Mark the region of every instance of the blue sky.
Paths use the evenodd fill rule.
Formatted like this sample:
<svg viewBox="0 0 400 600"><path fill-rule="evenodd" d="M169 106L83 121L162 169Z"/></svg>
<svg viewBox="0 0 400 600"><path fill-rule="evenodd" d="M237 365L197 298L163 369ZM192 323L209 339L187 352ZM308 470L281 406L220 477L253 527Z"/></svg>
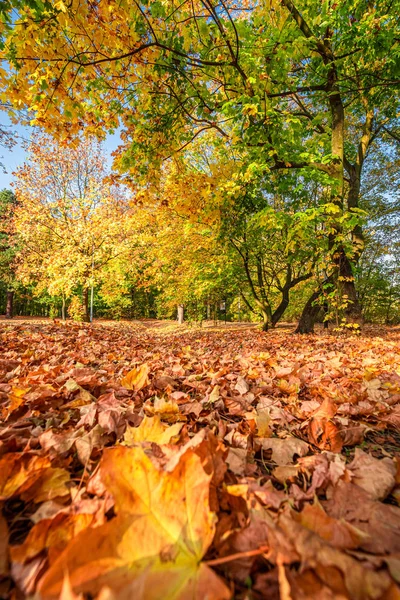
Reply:
<svg viewBox="0 0 400 600"><path fill-rule="evenodd" d="M6 188L10 188L10 185L14 179L12 173L18 166L22 165L26 157L26 153L23 147L23 141L29 141L30 137L34 132L33 128L12 125L5 115L1 115L1 125L9 127L10 131L14 131L17 135L17 143L10 151L6 148L0 147L0 163L4 165L6 173L0 168L0 190ZM113 135L107 137L103 144L104 151L107 157L110 168L112 163L111 153L117 148L120 143L120 137L118 132Z"/></svg>

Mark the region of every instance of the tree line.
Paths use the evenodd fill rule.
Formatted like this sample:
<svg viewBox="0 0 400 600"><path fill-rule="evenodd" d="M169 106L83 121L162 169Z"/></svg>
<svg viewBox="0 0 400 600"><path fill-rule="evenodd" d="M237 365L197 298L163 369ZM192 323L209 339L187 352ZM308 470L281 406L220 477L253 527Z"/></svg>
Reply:
<svg viewBox="0 0 400 600"><path fill-rule="evenodd" d="M375 3L353 0L313 2L306 0L224 1L140 2L53 3L33 0L28 4L11 0L2 6L1 52L7 68L0 72L3 103L13 115L27 108L31 123L44 129L60 143L73 148L78 137L102 136L119 127L123 141L114 158L115 174L108 185L127 185L131 205L122 210L125 200L102 201L96 209L79 208L81 219L119 222L113 244L110 235L97 252L97 241L87 234L64 280L49 290L67 299L73 286L81 285L84 297L94 287L99 290L126 285L153 287L157 315L173 305L202 306L191 310L203 312L212 298L229 298L229 306L239 302L249 316L261 317L266 330L284 318L299 316L298 332L310 332L320 316L338 326L357 330L363 319L394 320L398 302L397 238L396 231L398 212L399 72L398 0ZM43 264L48 275L63 255L61 247ZM93 202L92 191L88 191L83 204ZM60 220L73 217L68 206ZM36 260L26 258L21 264L33 266ZM75 239L69 235L67 249Z"/></svg>

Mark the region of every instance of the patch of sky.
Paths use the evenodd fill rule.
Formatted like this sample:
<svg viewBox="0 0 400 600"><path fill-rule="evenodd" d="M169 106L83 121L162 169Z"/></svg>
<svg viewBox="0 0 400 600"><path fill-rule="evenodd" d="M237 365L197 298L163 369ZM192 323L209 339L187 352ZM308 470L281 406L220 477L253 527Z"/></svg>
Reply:
<svg viewBox="0 0 400 600"><path fill-rule="evenodd" d="M13 134L16 143L10 148L0 146L0 190L6 188L10 188L14 178L13 173L17 168L23 164L27 157L26 144L38 134L38 129L32 127L12 124L6 115L0 115L0 128L4 129ZM120 132L118 130L113 134L107 136L103 143L103 148L110 170L112 163L112 152L121 144L120 136Z"/></svg>

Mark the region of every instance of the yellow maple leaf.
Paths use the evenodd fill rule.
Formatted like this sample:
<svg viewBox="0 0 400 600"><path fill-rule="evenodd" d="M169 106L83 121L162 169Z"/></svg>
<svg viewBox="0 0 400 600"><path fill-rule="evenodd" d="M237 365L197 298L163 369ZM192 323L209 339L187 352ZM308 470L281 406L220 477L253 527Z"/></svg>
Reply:
<svg viewBox="0 0 400 600"><path fill-rule="evenodd" d="M133 369L126 375L121 379L121 385L127 389L139 391L147 385L147 380L149 371L149 367L147 363L145 363L140 366Z"/></svg>
<svg viewBox="0 0 400 600"><path fill-rule="evenodd" d="M159 416L155 415L154 417L149 417L145 416L143 420L138 427L128 427L124 436L124 443L128 445L143 442L153 442L161 445L170 443L172 438L178 435L184 423L176 423L172 426L168 426L162 423Z"/></svg>
<svg viewBox="0 0 400 600"><path fill-rule="evenodd" d="M129 448L121 446L105 450L100 467L101 477L106 488L114 496L116 517L102 526L87 529L70 542L66 549L45 575L40 584L40 596L42 600L52 600L59 597L64 574L68 571L73 592L97 594L105 585L118 597L153 600L164 597L170 600L183 600L189 598L193 600L222 600L230 598L230 592L213 571L201 561L214 536L216 515L209 508L209 486L212 475L205 472L200 457L190 448L166 465L164 470L155 465L140 446Z"/></svg>

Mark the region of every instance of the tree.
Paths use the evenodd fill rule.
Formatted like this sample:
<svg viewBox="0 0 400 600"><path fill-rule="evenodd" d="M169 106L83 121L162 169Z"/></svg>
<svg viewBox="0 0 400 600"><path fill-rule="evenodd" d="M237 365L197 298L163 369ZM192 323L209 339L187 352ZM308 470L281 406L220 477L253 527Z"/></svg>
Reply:
<svg viewBox="0 0 400 600"><path fill-rule="evenodd" d="M43 136L30 144L28 162L17 170L15 187L19 205L15 212L15 226L20 242L18 275L25 281L38 282L38 291L46 289L52 296L61 296L65 315L65 302L76 290L79 285L82 289L85 320L89 320L89 288L99 282L102 269L117 257L127 251L131 223L129 205L122 192L105 181L104 157L98 143L88 140L72 147L62 146L47 136Z"/></svg>
<svg viewBox="0 0 400 600"><path fill-rule="evenodd" d="M50 8L46 4L18 5L18 17L4 30L4 55L9 61L9 69L2 73L3 87L15 105L28 105L35 114L34 122L68 137L85 126L91 131L112 129L122 123L126 144L116 164L130 176L158 177L161 165L171 156L181 153L188 156L193 141L207 134L211 150L231 147L241 156L236 168L239 178L263 176L274 171L298 170L312 174L330 189L329 204L334 206L326 229L330 245L332 278L346 302L348 318L358 318L360 309L354 284L353 268L363 249L361 225L355 221L351 244L343 245L342 216L358 210L362 172L371 142L397 125L398 99L399 46L396 25L399 2L364 3L353 0L317 3L306 0L243 4L185 0L177 6L171 2L120 3L115 6L101 0L95 4L66 5L62 0ZM8 15L14 3L9 2L4 10Z"/></svg>
<svg viewBox="0 0 400 600"><path fill-rule="evenodd" d="M13 318L13 308L15 288L17 284L15 276L15 258L17 250L16 243L12 221L17 204L16 198L12 191L4 188L0 193L0 278L6 287L6 318Z"/></svg>

